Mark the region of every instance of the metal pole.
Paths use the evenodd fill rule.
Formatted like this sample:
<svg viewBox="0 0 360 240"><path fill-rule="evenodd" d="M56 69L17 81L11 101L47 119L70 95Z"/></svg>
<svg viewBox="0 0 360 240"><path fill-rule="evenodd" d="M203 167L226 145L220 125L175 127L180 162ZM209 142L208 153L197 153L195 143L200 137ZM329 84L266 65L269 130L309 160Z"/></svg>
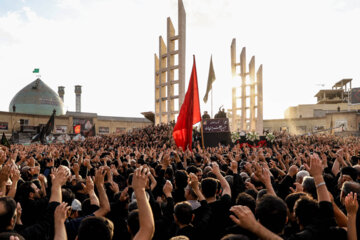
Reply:
<svg viewBox="0 0 360 240"><path fill-rule="evenodd" d="M211 88L211 118L213 118L213 88Z"/></svg>

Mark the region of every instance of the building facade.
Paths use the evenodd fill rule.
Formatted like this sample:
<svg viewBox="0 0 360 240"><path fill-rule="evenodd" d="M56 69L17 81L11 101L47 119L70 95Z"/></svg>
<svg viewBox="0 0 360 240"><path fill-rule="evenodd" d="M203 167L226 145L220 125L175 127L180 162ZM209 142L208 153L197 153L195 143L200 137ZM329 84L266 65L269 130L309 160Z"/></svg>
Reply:
<svg viewBox="0 0 360 240"><path fill-rule="evenodd" d="M53 133L56 134L74 134L74 127L77 125L81 125L83 130L88 130L95 123L95 130L96 134L122 134L137 128L141 128L154 124L145 118L116 117L110 116L100 116L95 113L73 112L68 112L64 115L58 116L55 117L55 121ZM31 126L38 126L45 125L49 119L49 116L22 113L4 112L0 112L0 134L4 133L9 136L14 132L29 132L36 131L29 127ZM91 124L90 127L86 126L87 122Z"/></svg>
<svg viewBox="0 0 360 240"><path fill-rule="evenodd" d="M354 135L360 135L360 104L350 102L351 84L352 79L343 79L333 85L332 89L324 89L319 91L315 96L317 99L317 104L309 104L290 107L285 111L285 119L272 119L264 120L264 131L272 132L285 130L292 134L323 133L332 133Z"/></svg>
<svg viewBox="0 0 360 240"><path fill-rule="evenodd" d="M83 134L95 125L95 134L122 134L136 128L142 128L153 124L153 122L145 118L120 117L110 116L101 116L95 113L81 112L81 94L82 90L80 85L75 85L76 101L76 111L72 112L67 110L66 114L63 109L64 103L63 103L65 87L60 86L57 93L48 86L39 78L23 88L14 96L9 105L9 112L0 111L0 134L4 133L9 136L19 133L29 138L38 133L42 125L46 125L51 115L55 109L56 117L55 115L53 134L75 134L79 133ZM74 131L76 127L79 132Z"/></svg>

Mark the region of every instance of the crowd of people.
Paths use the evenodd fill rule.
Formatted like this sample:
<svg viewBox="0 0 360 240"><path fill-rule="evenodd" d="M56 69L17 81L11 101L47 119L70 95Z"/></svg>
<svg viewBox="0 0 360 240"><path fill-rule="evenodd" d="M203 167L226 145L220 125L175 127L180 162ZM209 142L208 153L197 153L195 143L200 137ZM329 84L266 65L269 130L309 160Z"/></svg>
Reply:
<svg viewBox="0 0 360 240"><path fill-rule="evenodd" d="M202 148L199 141L194 141L193 148L184 150L176 147L172 138L172 125L158 125L136 130L128 134L88 137L85 141L45 144L0 146L0 239L54 239L58 240L109 239L182 239L243 239L337 239L359 239L358 196L360 192L360 143L358 137L339 137L330 135L292 136L285 133L278 133L274 142L258 148L237 145Z"/></svg>

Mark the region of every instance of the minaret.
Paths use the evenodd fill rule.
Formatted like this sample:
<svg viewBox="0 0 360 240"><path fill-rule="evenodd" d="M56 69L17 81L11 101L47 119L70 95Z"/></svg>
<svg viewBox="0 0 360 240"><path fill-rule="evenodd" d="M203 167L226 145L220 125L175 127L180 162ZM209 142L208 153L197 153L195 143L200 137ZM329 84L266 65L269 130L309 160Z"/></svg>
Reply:
<svg viewBox="0 0 360 240"><path fill-rule="evenodd" d="M63 103L64 101L64 95L65 93L64 88L66 87L62 86L59 86L58 89L58 94L62 101Z"/></svg>
<svg viewBox="0 0 360 240"><path fill-rule="evenodd" d="M81 112L81 96L82 90L80 85L76 85L75 87L76 101L76 112Z"/></svg>

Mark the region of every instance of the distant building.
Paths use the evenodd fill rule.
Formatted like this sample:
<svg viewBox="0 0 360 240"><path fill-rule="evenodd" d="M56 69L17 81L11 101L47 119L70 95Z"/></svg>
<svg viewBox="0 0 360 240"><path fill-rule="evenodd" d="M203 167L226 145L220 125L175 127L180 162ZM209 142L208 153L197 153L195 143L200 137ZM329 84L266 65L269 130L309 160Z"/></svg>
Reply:
<svg viewBox="0 0 360 240"><path fill-rule="evenodd" d="M15 132L30 136L38 131L40 126L46 124L54 109L56 110L55 125L53 134L74 134L74 127L80 124L80 131L83 133L91 128L95 124L96 134L121 134L129 131L135 128L141 128L153 124L152 122L145 118L118 117L112 116L101 116L95 113L89 113L81 112L81 86L75 86L77 111L73 112L68 111L65 113L63 107L64 87L59 87L59 95L48 86L41 79L37 79L26 86L17 93L11 101L9 105L9 112L0 111L0 133L5 132L8 136Z"/></svg>
<svg viewBox="0 0 360 240"><path fill-rule="evenodd" d="M350 95L352 89L351 85L352 79L343 79L333 85L332 89L321 89L315 96L317 99L317 104L312 104L300 105L288 108L285 112L285 119L280 119L264 120L264 130L272 132L277 131L286 130L292 134L304 134L308 133L321 132L328 129L327 133L332 132L344 134L352 134L359 135L360 131L360 104L351 104Z"/></svg>

